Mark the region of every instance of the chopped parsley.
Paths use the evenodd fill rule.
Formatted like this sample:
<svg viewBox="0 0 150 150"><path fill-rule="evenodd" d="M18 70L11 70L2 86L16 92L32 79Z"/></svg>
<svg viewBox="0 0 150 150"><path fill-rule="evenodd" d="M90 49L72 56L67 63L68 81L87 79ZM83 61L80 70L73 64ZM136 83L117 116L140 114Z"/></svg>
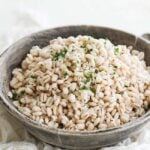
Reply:
<svg viewBox="0 0 150 150"><path fill-rule="evenodd" d="M86 54L91 52L93 49L89 49L86 44L85 42L81 47L82 48L83 48Z"/></svg>
<svg viewBox="0 0 150 150"><path fill-rule="evenodd" d="M79 59L78 61L77 59L77 63L80 63Z"/></svg>
<svg viewBox="0 0 150 150"><path fill-rule="evenodd" d="M23 94L24 96L25 91L21 91L19 94L15 92L12 92L12 99L14 100L18 100Z"/></svg>
<svg viewBox="0 0 150 150"><path fill-rule="evenodd" d="M90 80L91 82L93 77L92 74L93 72L88 71L84 71L84 74L86 78L87 79L83 82L86 84L90 82Z"/></svg>
<svg viewBox="0 0 150 150"><path fill-rule="evenodd" d="M93 50L92 49L85 48L85 53L89 53Z"/></svg>
<svg viewBox="0 0 150 150"><path fill-rule="evenodd" d="M117 73L114 71L113 74L114 75Z"/></svg>
<svg viewBox="0 0 150 150"><path fill-rule="evenodd" d="M94 87L90 87L90 90L94 93L96 93L96 89Z"/></svg>
<svg viewBox="0 0 150 150"><path fill-rule="evenodd" d="M96 89L93 87L88 87L85 86L81 87L81 90L89 90L93 92L94 93L96 93Z"/></svg>
<svg viewBox="0 0 150 150"><path fill-rule="evenodd" d="M93 72L89 71L85 71L83 72L86 78L85 82L84 80L85 85L80 89L83 90L89 90L93 92L94 94L96 91L96 89L94 87L88 86L86 84L92 81L93 77L93 74L95 71ZM98 68L96 71L97 72L98 72Z"/></svg>
<svg viewBox="0 0 150 150"><path fill-rule="evenodd" d="M18 94L15 92L13 92L12 95L12 99L14 100L18 100Z"/></svg>
<svg viewBox="0 0 150 150"><path fill-rule="evenodd" d="M88 71L84 71L84 75L89 78L92 78L92 73L94 72Z"/></svg>
<svg viewBox="0 0 150 150"><path fill-rule="evenodd" d="M91 78L87 78L84 83L86 84L90 82L91 80Z"/></svg>
<svg viewBox="0 0 150 150"><path fill-rule="evenodd" d="M38 76L33 74L30 76L32 79L37 79Z"/></svg>
<svg viewBox="0 0 150 150"><path fill-rule="evenodd" d="M128 86L126 84L124 87L128 88Z"/></svg>
<svg viewBox="0 0 150 150"><path fill-rule="evenodd" d="M88 87L84 86L79 89L83 90L88 90Z"/></svg>
<svg viewBox="0 0 150 150"><path fill-rule="evenodd" d="M68 50L65 48L59 52L56 52L53 58L55 61L60 59L64 59L66 54Z"/></svg>
<svg viewBox="0 0 150 150"><path fill-rule="evenodd" d="M64 78L66 78L68 75L68 73L66 72L63 73Z"/></svg>
<svg viewBox="0 0 150 150"><path fill-rule="evenodd" d="M119 48L117 47L115 48L114 49L114 53L116 56L119 52Z"/></svg>
<svg viewBox="0 0 150 150"><path fill-rule="evenodd" d="M95 73L98 73L100 71L97 69L95 69Z"/></svg>

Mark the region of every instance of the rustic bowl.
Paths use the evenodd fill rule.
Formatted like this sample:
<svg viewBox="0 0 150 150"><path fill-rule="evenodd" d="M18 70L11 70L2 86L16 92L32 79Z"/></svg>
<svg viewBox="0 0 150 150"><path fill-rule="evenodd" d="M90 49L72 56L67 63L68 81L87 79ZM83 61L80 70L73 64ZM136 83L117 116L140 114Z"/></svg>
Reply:
<svg viewBox="0 0 150 150"><path fill-rule="evenodd" d="M149 111L141 117L131 122L116 128L109 129L105 130L99 130L92 132L79 132L65 131L61 129L56 129L48 127L45 125L40 125L36 122L27 117L18 111L14 106L11 99L7 95L9 88L9 82L11 78L11 73L13 69L17 66L19 66L21 62L26 55L28 53L32 46L37 45L41 47L47 46L50 40L56 38L59 36L64 37L82 35L88 35L92 36L96 38L106 38L110 39L113 43L118 44L122 44L131 45L141 51L145 52L145 60L148 66L150 63L150 43L142 38L136 36L125 32L109 28L104 27L92 26L65 26L67 27L62 27L51 29L45 30L31 35L20 40L11 46L1 55L0 60L0 98L1 96L0 102L8 111L10 113L20 121L21 121L29 132L36 137L41 140L47 143L60 147L71 149L93 149L101 147L108 146L115 144L140 131L145 124L150 120L150 111Z"/></svg>

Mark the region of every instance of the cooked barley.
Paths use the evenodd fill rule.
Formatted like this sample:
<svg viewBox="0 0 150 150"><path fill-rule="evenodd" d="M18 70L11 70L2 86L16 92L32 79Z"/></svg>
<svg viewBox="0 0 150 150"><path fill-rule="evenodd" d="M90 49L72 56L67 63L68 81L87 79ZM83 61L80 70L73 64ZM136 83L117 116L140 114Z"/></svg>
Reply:
<svg viewBox="0 0 150 150"><path fill-rule="evenodd" d="M12 72L13 77L10 82L11 91L8 92L8 96L13 99L14 106L21 112L27 116L41 124L45 124L50 127L76 131L91 131L101 129L114 128L129 122L139 117L149 110L150 106L150 65L148 68L144 61L144 53L133 49L132 47L128 47L124 45L114 45L107 39L98 39L88 36L79 36L64 38L58 37L57 39L51 40L49 45L43 48L36 46L32 47L29 54L27 54L26 58L22 61L21 68L15 68Z"/></svg>

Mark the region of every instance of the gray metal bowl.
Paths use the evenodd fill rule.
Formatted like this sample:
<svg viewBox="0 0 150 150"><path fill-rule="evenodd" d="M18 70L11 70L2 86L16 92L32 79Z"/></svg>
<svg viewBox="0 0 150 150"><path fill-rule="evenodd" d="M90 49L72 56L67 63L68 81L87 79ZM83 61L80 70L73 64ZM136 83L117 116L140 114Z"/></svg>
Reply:
<svg viewBox="0 0 150 150"><path fill-rule="evenodd" d="M47 143L57 146L70 149L93 149L106 146L113 145L140 131L145 124L150 120L150 111L149 111L141 117L132 122L128 123L117 128L110 129L104 130L99 130L92 132L77 132L65 131L61 129L55 129L48 127L44 125L40 125L36 122L30 119L21 113L13 106L12 101L7 95L7 93L9 90L9 82L11 78L11 73L13 68L20 65L21 62L26 55L28 53L32 46L37 45L41 47L48 45L49 40L56 38L59 36L64 37L82 35L88 35L92 36L96 38L106 38L110 39L113 43L118 44L122 44L131 45L141 51L144 51L145 55L145 60L148 66L150 63L150 43L142 38L133 35L125 32L113 29L104 27L92 26L67 26L63 27L45 30L31 35L20 40L7 49L0 57L0 91L1 103L8 111L10 113L20 121L21 121L29 132L36 137L41 140Z"/></svg>

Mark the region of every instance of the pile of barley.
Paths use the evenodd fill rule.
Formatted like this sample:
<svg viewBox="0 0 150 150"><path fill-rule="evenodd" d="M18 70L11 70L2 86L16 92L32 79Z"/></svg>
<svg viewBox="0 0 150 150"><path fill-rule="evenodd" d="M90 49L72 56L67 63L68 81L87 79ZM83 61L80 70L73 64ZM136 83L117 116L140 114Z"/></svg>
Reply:
<svg viewBox="0 0 150 150"><path fill-rule="evenodd" d="M42 49L37 46L33 47L22 62L21 68L16 68L12 71L13 76L10 82L11 90L12 91L7 94L14 100L13 103L17 109L30 118L42 124L45 124L50 127L59 128L69 130L79 131L86 130L90 131L99 129L103 129L117 127L133 120L139 117L145 113L145 111L149 109L150 99L150 76L149 69L145 64L144 59L144 54L124 45L113 45L109 40L101 39L95 39L89 36L76 36L78 37L58 38L50 41L50 44Z"/></svg>

